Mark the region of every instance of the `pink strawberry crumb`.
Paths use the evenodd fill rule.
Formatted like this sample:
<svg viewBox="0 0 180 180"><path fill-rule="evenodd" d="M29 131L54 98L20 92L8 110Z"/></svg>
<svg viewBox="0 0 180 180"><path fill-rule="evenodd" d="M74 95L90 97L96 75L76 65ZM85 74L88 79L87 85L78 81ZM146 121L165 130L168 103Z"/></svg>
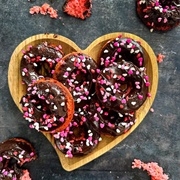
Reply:
<svg viewBox="0 0 180 180"><path fill-rule="evenodd" d="M141 169L141 168L146 171L147 171L148 175L151 176L151 180L167 180L169 179L168 175L164 174L163 172L163 168L158 165L159 164L155 162L145 163L138 159L134 159L134 162L132 162L132 166L133 170L135 168Z"/></svg>
<svg viewBox="0 0 180 180"><path fill-rule="evenodd" d="M166 57L162 54L160 52L157 56L157 60L159 64L160 63L164 61L162 60Z"/></svg>
<svg viewBox="0 0 180 180"><path fill-rule="evenodd" d="M29 13L33 15L34 14L39 14L39 13L43 15L45 15L49 14L50 17L56 19L58 18L57 10L53 9L49 4L45 3L41 6L32 6L34 7L30 8Z"/></svg>

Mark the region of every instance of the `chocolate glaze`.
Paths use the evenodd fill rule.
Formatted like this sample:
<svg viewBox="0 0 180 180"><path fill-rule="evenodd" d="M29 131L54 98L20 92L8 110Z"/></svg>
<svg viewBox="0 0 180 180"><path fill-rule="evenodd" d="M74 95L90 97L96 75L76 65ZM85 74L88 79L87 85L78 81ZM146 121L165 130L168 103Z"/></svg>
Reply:
<svg viewBox="0 0 180 180"><path fill-rule="evenodd" d="M37 157L35 153L34 149L30 143L23 139L19 138L13 138L1 143L0 144L0 179L5 180L11 180L14 178L20 179L20 178L23 174L23 170L18 167L18 166L22 166L25 162L29 162L36 159ZM13 162L12 164L12 160L14 160Z"/></svg>
<svg viewBox="0 0 180 180"><path fill-rule="evenodd" d="M175 27L180 24L180 0L158 0L160 1L154 0L136 0L137 2L137 13L140 18L145 25L151 29L152 32L155 28L155 30L166 31L171 29Z"/></svg>
<svg viewBox="0 0 180 180"><path fill-rule="evenodd" d="M24 113L24 118L30 122L30 127L34 128L41 131L53 131L55 130L59 127L66 123L66 119L73 114L74 104L73 99L71 95L68 91L62 84L57 81L53 79L45 78L47 79L42 79L37 81L29 87L28 87L26 95L22 97L21 102L22 105L22 109ZM72 106L71 112L69 114L69 106ZM63 90L62 88L61 86L63 86Z"/></svg>
<svg viewBox="0 0 180 180"><path fill-rule="evenodd" d="M123 134L127 132L135 123L135 112L132 112L134 111L128 113L122 114L112 110L105 107L99 102L97 98L93 98L95 99L91 102L88 113L89 115L89 119L95 124L97 132L102 133L106 135L114 136L118 136Z"/></svg>
<svg viewBox="0 0 180 180"><path fill-rule="evenodd" d="M71 122L67 128L63 131L59 132L56 134L54 134L55 140L55 142L60 151L67 155L65 156L71 158L74 156L78 156L87 154L91 152L97 145L99 141L100 137L99 133L96 132L94 128L94 124L90 121L89 120L87 116L85 116L85 114L82 109L79 109L78 112L75 112L73 120Z"/></svg>
<svg viewBox="0 0 180 180"><path fill-rule="evenodd" d="M54 69L56 64L60 61L63 56L64 53L61 51L61 47L59 46L56 47L52 45L50 45L45 42L36 46L29 47L29 51L28 49L23 56L21 61L20 70L22 77L23 82L27 84L28 85L37 80L43 77L43 76L48 77L52 77L52 72ZM43 66L43 71L42 69Z"/></svg>
<svg viewBox="0 0 180 180"><path fill-rule="evenodd" d="M143 50L143 49L139 43L134 40L130 38L121 38L121 34L120 36L107 42L103 47L100 52L99 59L99 65L102 70L105 67L107 67L114 62L120 62L123 60L129 61L133 62L136 66L141 67L142 67L144 63Z"/></svg>
<svg viewBox="0 0 180 180"><path fill-rule="evenodd" d="M144 72L144 68L139 68L132 63L124 61L121 61L123 62L111 64L108 68L104 68L97 78L96 87L96 93L101 103L106 107L118 112L123 113L134 111L138 109L144 102L146 99L148 92L148 87L150 84L148 81L148 77L146 76Z"/></svg>
<svg viewBox="0 0 180 180"><path fill-rule="evenodd" d="M67 55L56 65L55 71L53 75L53 78L64 84L68 89L71 93L74 99L75 103L75 107L78 108L84 106L87 102L87 101L91 99L91 94L94 93L94 80L96 79L97 75L97 65L95 61L89 56L82 53L71 53Z"/></svg>

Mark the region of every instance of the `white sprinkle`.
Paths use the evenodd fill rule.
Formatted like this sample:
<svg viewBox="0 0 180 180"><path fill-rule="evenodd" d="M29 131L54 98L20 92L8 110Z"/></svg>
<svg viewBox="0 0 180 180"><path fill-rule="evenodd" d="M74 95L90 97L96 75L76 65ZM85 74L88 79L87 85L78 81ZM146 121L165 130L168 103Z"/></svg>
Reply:
<svg viewBox="0 0 180 180"><path fill-rule="evenodd" d="M106 48L104 51L104 53L108 53L109 52Z"/></svg>
<svg viewBox="0 0 180 180"><path fill-rule="evenodd" d="M57 110L57 106L55 104L53 108L56 110Z"/></svg>
<svg viewBox="0 0 180 180"><path fill-rule="evenodd" d="M26 75L25 72L22 71L22 76L25 76Z"/></svg>
<svg viewBox="0 0 180 180"><path fill-rule="evenodd" d="M134 49L131 49L130 52L131 54L134 53Z"/></svg>
<svg viewBox="0 0 180 180"><path fill-rule="evenodd" d="M33 64L36 68L38 66L37 63L33 63Z"/></svg>
<svg viewBox="0 0 180 180"><path fill-rule="evenodd" d="M87 65L87 69L90 70L91 66L89 65L91 64Z"/></svg>
<svg viewBox="0 0 180 180"><path fill-rule="evenodd" d="M81 101L81 99L79 97L77 100L77 103L80 103Z"/></svg>
<svg viewBox="0 0 180 180"><path fill-rule="evenodd" d="M115 130L117 131L115 132L120 133L120 130L118 129Z"/></svg>
<svg viewBox="0 0 180 180"><path fill-rule="evenodd" d="M69 67L65 70L70 71L71 71L71 68Z"/></svg>
<svg viewBox="0 0 180 180"><path fill-rule="evenodd" d="M105 89L107 90L105 91L111 91L111 88L109 87Z"/></svg>
<svg viewBox="0 0 180 180"><path fill-rule="evenodd" d="M119 113L118 112L119 117L123 117L123 114Z"/></svg>
<svg viewBox="0 0 180 180"><path fill-rule="evenodd" d="M131 103L133 106L136 105L136 102L131 102Z"/></svg>
<svg viewBox="0 0 180 180"><path fill-rule="evenodd" d="M39 109L41 109L41 105L40 105L36 107Z"/></svg>
<svg viewBox="0 0 180 180"><path fill-rule="evenodd" d="M46 60L46 57L42 57L41 60L44 61Z"/></svg>
<svg viewBox="0 0 180 180"><path fill-rule="evenodd" d="M63 102L62 101L61 106L65 106L65 102Z"/></svg>
<svg viewBox="0 0 180 180"><path fill-rule="evenodd" d="M50 90L49 89L45 89L45 92L49 92Z"/></svg>

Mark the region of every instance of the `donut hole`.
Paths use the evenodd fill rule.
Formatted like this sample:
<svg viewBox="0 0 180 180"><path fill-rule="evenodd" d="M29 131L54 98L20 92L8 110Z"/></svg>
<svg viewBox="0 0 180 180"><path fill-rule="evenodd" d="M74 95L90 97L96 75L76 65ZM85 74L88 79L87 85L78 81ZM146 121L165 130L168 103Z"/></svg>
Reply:
<svg viewBox="0 0 180 180"><path fill-rule="evenodd" d="M45 77L47 77L51 76L51 71L49 63L45 62L41 63L43 62L39 63L37 67L36 68L36 69L38 73L39 74Z"/></svg>
<svg viewBox="0 0 180 180"><path fill-rule="evenodd" d="M77 86L78 85L79 86L84 85L88 83L89 83L89 82L91 78L90 72L89 74L85 69L83 70L76 69L74 70L73 70L70 77L74 80L74 84Z"/></svg>
<svg viewBox="0 0 180 180"><path fill-rule="evenodd" d="M84 140L85 136L85 132L84 134L85 130L86 129L82 126L78 127L75 127L72 129L73 133L73 137L72 138L77 141L80 140Z"/></svg>

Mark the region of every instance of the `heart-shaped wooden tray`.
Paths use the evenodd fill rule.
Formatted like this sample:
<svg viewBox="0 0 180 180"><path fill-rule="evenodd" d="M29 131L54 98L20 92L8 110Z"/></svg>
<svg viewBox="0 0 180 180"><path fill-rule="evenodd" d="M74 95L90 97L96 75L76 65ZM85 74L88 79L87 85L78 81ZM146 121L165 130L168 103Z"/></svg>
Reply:
<svg viewBox="0 0 180 180"><path fill-rule="evenodd" d="M29 45L36 45L42 42L49 42L58 45L59 43L62 47L65 54L75 51L82 52L86 54L91 56L96 61L98 56L99 51L106 42L111 39L115 38L121 34L125 37L131 38L137 41L140 41L142 46L144 50L145 62L145 67L147 68L147 72L151 85L149 90L151 94L151 98L147 98L147 99L141 108L139 108L136 114L137 121L135 125L125 134L115 138L111 137L106 137L102 136L102 140L99 144L97 148L91 153L87 155L80 157L66 158L55 146L54 140L51 134L43 133L47 138L55 149L58 155L63 168L68 171L71 171L93 160L108 151L119 143L129 135L141 123L151 107L155 97L157 89L158 83L158 69L156 57L151 47L144 40L139 37L135 35L123 32L118 32L114 33L111 33L100 37L91 43L85 50L81 50L76 44L69 39L65 37L59 35L49 34L42 34L33 36L25 40L17 46L13 53L9 64L8 75L8 81L10 92L15 103L20 110L21 110L20 100L22 96L26 93L26 86L22 85L22 81L20 71L20 63L22 56L22 50L26 50Z"/></svg>

